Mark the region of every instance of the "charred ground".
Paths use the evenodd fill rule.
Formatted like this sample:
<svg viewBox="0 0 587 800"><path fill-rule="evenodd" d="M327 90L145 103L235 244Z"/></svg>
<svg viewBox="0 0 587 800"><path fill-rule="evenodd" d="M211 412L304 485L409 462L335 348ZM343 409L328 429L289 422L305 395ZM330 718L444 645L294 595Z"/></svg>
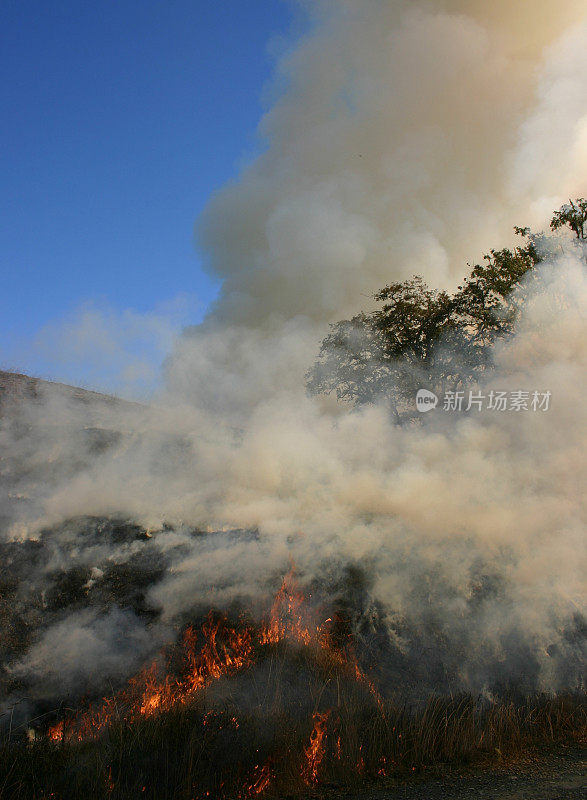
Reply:
<svg viewBox="0 0 587 800"><path fill-rule="evenodd" d="M46 463L23 457L4 452L1 488L7 501L0 550L0 686L3 729L1 791L6 798L226 797L282 796L337 785L375 785L425 773L437 764L485 763L493 759L514 758L536 746L581 742L585 732L585 704L581 692L541 695L531 642L504 639L501 661L488 657L461 670L470 655L466 624L445 625L443 607L451 591L439 569L421 566L413 605L424 610L416 621L380 605L373 595L371 579L364 565L329 561L306 579L292 571L276 594L284 575L267 573L265 597L235 596L232 602L212 609L196 598L206 595L195 585L193 605L169 616L160 594L186 557L208 559L219 548L257 541L257 530L208 530L164 525L152 530L123 515L75 517L36 529L34 535L18 536L18 525L36 501L21 489L47 480ZM125 433L102 424L100 411L119 402L112 398L17 376L3 376L2 413L22 443L34 432L28 454L45 426L53 440L58 419L29 417L26 410L53 393L77 410L67 438L82 441L79 463L57 453L51 472L60 478L83 467L85 459L118 446ZM579 614L569 621L563 640L550 655L559 670L561 687L580 687L586 626ZM500 574L480 559L470 571L466 618L473 619L508 591ZM248 632L246 657L234 660L232 632ZM272 636L262 632L265 619L277 625ZM193 692L185 681L198 675ZM397 569L418 569L407 562Z"/></svg>

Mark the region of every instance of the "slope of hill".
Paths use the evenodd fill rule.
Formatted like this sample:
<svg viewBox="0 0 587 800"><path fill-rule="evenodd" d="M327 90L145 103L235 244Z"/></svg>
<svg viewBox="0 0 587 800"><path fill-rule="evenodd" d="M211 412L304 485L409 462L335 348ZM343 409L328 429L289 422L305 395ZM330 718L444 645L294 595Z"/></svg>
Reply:
<svg viewBox="0 0 587 800"><path fill-rule="evenodd" d="M73 401L81 405L110 405L121 404L136 405L113 396L57 382L49 381L14 372L0 370L0 414L10 406L14 406L25 401L31 401L53 397Z"/></svg>

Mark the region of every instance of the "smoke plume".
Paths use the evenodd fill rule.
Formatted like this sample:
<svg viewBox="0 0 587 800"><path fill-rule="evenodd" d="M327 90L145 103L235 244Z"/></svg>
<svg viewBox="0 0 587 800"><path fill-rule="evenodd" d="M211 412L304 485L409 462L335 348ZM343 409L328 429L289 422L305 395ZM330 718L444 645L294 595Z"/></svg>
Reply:
<svg viewBox="0 0 587 800"><path fill-rule="evenodd" d="M433 286L453 288L484 251L511 244L513 223L545 227L549 213L567 198L585 192L587 180L587 13L581 0L501 2L348 0L304 2L311 29L281 56L260 131L267 149L232 183L213 196L196 229L208 269L223 282L220 297L202 324L184 332L165 366L166 389L149 407L103 406L82 412L66 398L32 402L5 421L1 433L15 492L24 498L4 527L5 546L37 541L45 556L30 562L28 598L21 587L19 603L52 590L56 575L77 570L89 599L71 611L54 604L43 629L9 665L10 676L33 683L63 675L68 687L91 684L99 663L100 679L135 667L137 655L156 647L195 609L256 600L293 559L302 578L337 593L349 564L362 572L372 609L384 623L397 658L418 666L422 686L434 686L439 671L451 676L450 687L484 688L500 683L554 689L580 682L585 545L586 277L584 248L561 240L541 266L541 289L532 291L517 334L495 352L495 370L484 390L552 392L549 411L433 413L416 426L397 427L383 405L350 412L330 398L308 398L303 380L329 323L368 307L373 290L419 273ZM148 532L119 541L110 528L88 530L88 517L129 519ZM124 596L114 578L130 565L144 576L140 598ZM79 664L89 647L94 656L82 676Z"/></svg>

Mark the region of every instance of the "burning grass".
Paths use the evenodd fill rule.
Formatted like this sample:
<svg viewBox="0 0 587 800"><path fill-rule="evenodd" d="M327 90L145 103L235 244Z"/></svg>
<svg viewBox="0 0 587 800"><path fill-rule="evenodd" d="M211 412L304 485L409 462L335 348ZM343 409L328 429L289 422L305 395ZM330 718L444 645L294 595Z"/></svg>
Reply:
<svg viewBox="0 0 587 800"><path fill-rule="evenodd" d="M3 742L0 763L0 796L20 800L76 800L80 798L175 798L179 799L278 797L306 792L324 784L354 784L419 772L436 763L510 757L539 742L585 737L586 711L583 696L483 699L465 695L454 697L435 696L410 706L382 693L357 657L351 636L341 636L337 620L330 617L318 623L296 584L293 569L284 580L266 620L258 624L242 621L234 625L221 615L211 613L201 628L187 627L179 646L169 648L118 692L75 711L61 711L47 727L34 731L10 731Z"/></svg>
<svg viewBox="0 0 587 800"><path fill-rule="evenodd" d="M177 708L128 721L113 721L100 737L87 741L53 741L43 735L26 744L14 738L3 745L0 763L0 796L25 800L106 798L130 800L134 798L174 798L178 799L284 797L326 784L352 785L420 772L439 762L462 763L480 759L513 757L535 743L559 741L585 734L585 708L581 697L534 698L523 703L485 703L468 696L457 698L432 698L419 709L365 703L365 694L340 685L339 704L325 708L332 701L331 682L322 684L317 710L306 719L277 710L238 712L229 704L210 707L203 696Z"/></svg>

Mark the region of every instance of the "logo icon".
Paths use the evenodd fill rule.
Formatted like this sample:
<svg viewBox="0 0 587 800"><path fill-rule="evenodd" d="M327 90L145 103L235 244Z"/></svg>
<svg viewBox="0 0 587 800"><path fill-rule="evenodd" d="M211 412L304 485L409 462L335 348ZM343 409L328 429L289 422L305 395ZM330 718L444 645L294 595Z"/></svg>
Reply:
<svg viewBox="0 0 587 800"><path fill-rule="evenodd" d="M438 403L438 398L436 394L426 389L418 389L416 396L416 405L418 412L425 413L436 407Z"/></svg>

